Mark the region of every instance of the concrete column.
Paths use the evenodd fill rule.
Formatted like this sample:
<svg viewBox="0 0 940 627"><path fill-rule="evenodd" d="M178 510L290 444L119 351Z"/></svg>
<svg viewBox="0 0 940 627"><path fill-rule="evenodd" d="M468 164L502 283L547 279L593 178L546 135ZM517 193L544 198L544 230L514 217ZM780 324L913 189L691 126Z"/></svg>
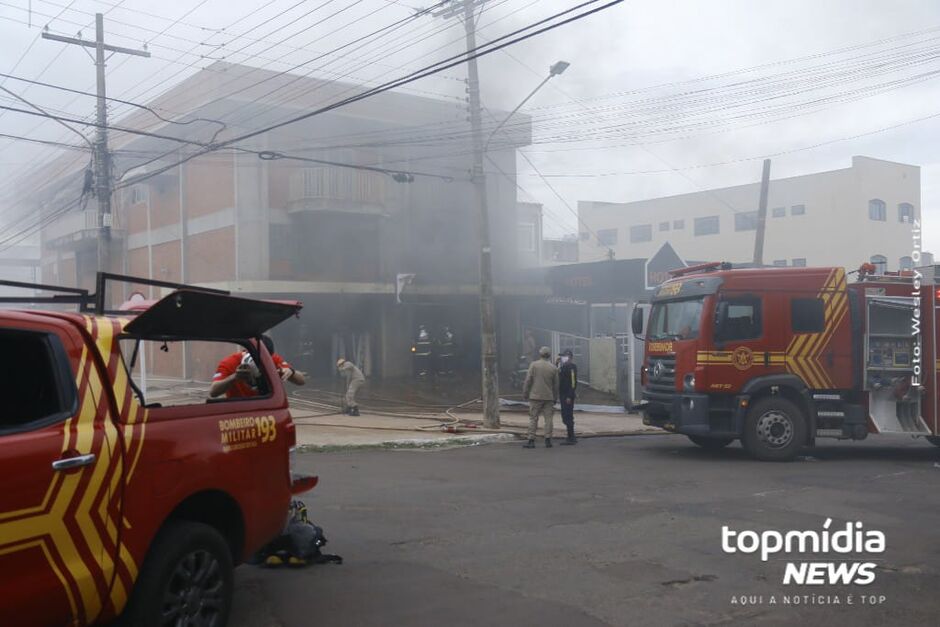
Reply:
<svg viewBox="0 0 940 627"><path fill-rule="evenodd" d="M382 307L377 343L379 354L377 362L379 366L381 377L386 378L406 377L411 375L412 362L410 352L413 330L413 307L409 305L400 305L390 299Z"/></svg>

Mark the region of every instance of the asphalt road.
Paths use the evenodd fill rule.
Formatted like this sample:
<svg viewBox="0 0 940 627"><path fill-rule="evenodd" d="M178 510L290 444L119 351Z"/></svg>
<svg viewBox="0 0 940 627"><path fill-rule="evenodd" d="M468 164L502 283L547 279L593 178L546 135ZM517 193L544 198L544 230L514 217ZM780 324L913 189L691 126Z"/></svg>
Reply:
<svg viewBox="0 0 940 627"><path fill-rule="evenodd" d="M940 450L922 441L898 438L823 445L798 462L782 464L754 462L736 445L716 454L700 450L681 437L663 435L585 440L575 447L523 450L516 443L433 451L371 451L306 454L300 463L321 476L321 484L306 499L312 516L331 539L327 550L345 557L344 565L318 565L295 571L239 567L232 627L364 625L801 625L936 625L940 611ZM784 586L781 580L788 560L779 555L764 563L754 554L724 554L720 543L723 524L734 530L820 530L827 516L843 528L846 521L862 521L865 529L885 532L885 552L869 556L878 564L875 581L867 586ZM812 555L793 555L793 560L813 559ZM748 596L754 605L734 604Z"/></svg>

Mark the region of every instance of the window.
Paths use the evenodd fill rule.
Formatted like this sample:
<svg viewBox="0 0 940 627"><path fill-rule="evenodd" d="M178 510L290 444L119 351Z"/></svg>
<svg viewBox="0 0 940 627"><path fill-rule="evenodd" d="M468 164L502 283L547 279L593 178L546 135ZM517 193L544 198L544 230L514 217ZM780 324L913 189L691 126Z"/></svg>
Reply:
<svg viewBox="0 0 940 627"><path fill-rule="evenodd" d="M530 252L537 252L536 237L536 225L533 223L520 223L518 226L518 246L521 251Z"/></svg>
<svg viewBox="0 0 940 627"><path fill-rule="evenodd" d="M792 259L792 266L795 267L806 267L807 263L807 262L806 258L796 258Z"/></svg>
<svg viewBox="0 0 940 627"><path fill-rule="evenodd" d="M791 216L803 215L807 212L804 204L798 204L791 207Z"/></svg>
<svg viewBox="0 0 940 627"><path fill-rule="evenodd" d="M817 298L795 298L791 300L791 328L794 333L818 333L823 331L825 326L824 313L824 300Z"/></svg>
<svg viewBox="0 0 940 627"><path fill-rule="evenodd" d="M669 231L670 229L670 222L666 221L659 223L659 231Z"/></svg>
<svg viewBox="0 0 940 627"><path fill-rule="evenodd" d="M147 202L148 192L148 187L142 184L138 184L130 187L127 193L127 202L129 205L133 205Z"/></svg>
<svg viewBox="0 0 940 627"><path fill-rule="evenodd" d="M759 298L752 296L737 296L724 299L719 303L719 307L726 310L719 320L720 327L716 329L716 340L721 341L743 340L759 338L762 334L761 311L761 302Z"/></svg>
<svg viewBox="0 0 940 627"><path fill-rule="evenodd" d="M0 434L19 432L48 425L66 419L77 407L75 385L64 348L56 335L34 332L3 329L0 333L0 354L4 355L0 363L0 392L4 399L3 410L0 414Z"/></svg>
<svg viewBox="0 0 940 627"><path fill-rule="evenodd" d="M900 203L898 206L898 218L899 222L904 223L912 223L914 219L914 208L912 204L908 203Z"/></svg>
<svg viewBox="0 0 940 627"><path fill-rule="evenodd" d="M908 256L900 257L899 264L899 270L913 270L914 264L913 266L913 261L912 257Z"/></svg>
<svg viewBox="0 0 940 627"><path fill-rule="evenodd" d="M650 315L647 332L649 339L654 340L671 339L676 340L693 339L698 337L703 307L703 297L698 299L654 303Z"/></svg>
<svg viewBox="0 0 940 627"><path fill-rule="evenodd" d="M240 396L264 397L270 394L272 389L263 369L256 367L258 357L257 349L227 342L190 340L161 342L125 337L119 341L122 358L136 395L141 404L151 408L193 405L202 405L208 402L224 402L227 397L226 393L210 400L210 388L221 365L224 373L235 370L241 362L248 364L251 374L249 379L235 384L241 392Z"/></svg>
<svg viewBox="0 0 940 627"><path fill-rule="evenodd" d="M870 262L876 267L875 274L884 274L887 269L887 258L883 255L877 254L870 257Z"/></svg>
<svg viewBox="0 0 940 627"><path fill-rule="evenodd" d="M617 244L617 229L599 229L597 233L598 246L611 246Z"/></svg>
<svg viewBox="0 0 940 627"><path fill-rule="evenodd" d="M707 216L709 217L695 218L694 225L694 236L700 236L705 235L718 234L720 230L719 216Z"/></svg>
<svg viewBox="0 0 940 627"><path fill-rule="evenodd" d="M773 261L773 266L778 267L786 267L787 265L787 260L785 259L778 259Z"/></svg>
<svg viewBox="0 0 940 627"><path fill-rule="evenodd" d="M674 220L672 226L673 230L683 230L684 228L684 219L680 219L678 220Z"/></svg>
<svg viewBox="0 0 940 627"><path fill-rule="evenodd" d="M771 214L773 218L781 218L786 216L786 207L773 207Z"/></svg>
<svg viewBox="0 0 940 627"><path fill-rule="evenodd" d="M739 212L735 213L735 231L749 231L757 229L758 219L758 211L748 211L746 212Z"/></svg>
<svg viewBox="0 0 940 627"><path fill-rule="evenodd" d="M652 225L648 224L646 225L642 225L632 226L630 229L630 241L635 243L638 242L644 242L651 241L652 237Z"/></svg>
<svg viewBox="0 0 940 627"><path fill-rule="evenodd" d="M886 205L884 201L880 199L871 199L868 204L869 208L869 216L870 220L881 221L886 221Z"/></svg>

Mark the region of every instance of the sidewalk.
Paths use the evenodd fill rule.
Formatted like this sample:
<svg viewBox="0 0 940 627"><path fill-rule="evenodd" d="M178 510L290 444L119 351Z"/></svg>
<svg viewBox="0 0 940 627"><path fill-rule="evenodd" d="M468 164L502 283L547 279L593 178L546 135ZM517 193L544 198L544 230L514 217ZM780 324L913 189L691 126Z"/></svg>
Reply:
<svg viewBox="0 0 940 627"><path fill-rule="evenodd" d="M433 417L429 414L410 416L403 414L389 415L364 412L359 417L352 417L338 413L326 414L299 407L292 407L292 414L297 425L297 445L310 449L354 447L434 447L467 445L524 438L528 427L528 414L524 411L501 409L501 430L487 430L482 428L482 414L470 412L454 414L461 420L456 426L450 416L443 414ZM617 436L658 433L662 430L644 426L640 416L635 414L575 412L575 425L578 437ZM566 435L560 412L556 411L554 418L554 438L561 440ZM544 421L540 420L539 437L543 435Z"/></svg>

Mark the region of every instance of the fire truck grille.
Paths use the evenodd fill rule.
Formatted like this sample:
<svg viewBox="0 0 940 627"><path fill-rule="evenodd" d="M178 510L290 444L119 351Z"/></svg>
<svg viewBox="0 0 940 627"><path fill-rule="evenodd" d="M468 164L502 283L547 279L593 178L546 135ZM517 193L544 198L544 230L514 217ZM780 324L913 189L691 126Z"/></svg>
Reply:
<svg viewBox="0 0 940 627"><path fill-rule="evenodd" d="M651 357L649 361L648 380L647 386L650 391L676 393L675 378L676 360L674 356L668 356L666 357Z"/></svg>

